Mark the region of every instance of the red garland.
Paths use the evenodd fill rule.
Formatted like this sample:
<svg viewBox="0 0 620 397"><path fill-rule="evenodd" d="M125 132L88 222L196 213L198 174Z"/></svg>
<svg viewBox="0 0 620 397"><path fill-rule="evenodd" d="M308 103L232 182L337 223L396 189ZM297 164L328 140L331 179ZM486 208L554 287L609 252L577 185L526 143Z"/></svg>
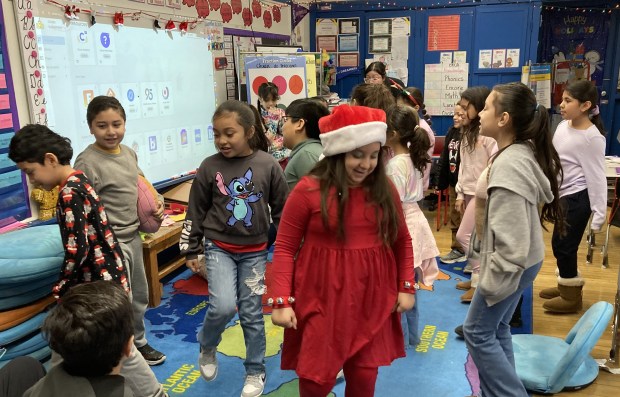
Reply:
<svg viewBox="0 0 620 397"><path fill-rule="evenodd" d="M234 14L240 14L242 11L242 4L241 0L231 0L232 9Z"/></svg>
<svg viewBox="0 0 620 397"><path fill-rule="evenodd" d="M253 18L251 10L248 8L244 8L242 11L242 17L244 22L244 26L251 26L253 21Z"/></svg>
<svg viewBox="0 0 620 397"><path fill-rule="evenodd" d="M196 0L183 0L182 3L183 4L189 7L191 7L195 6L196 2Z"/></svg>
<svg viewBox="0 0 620 397"><path fill-rule="evenodd" d="M208 0L196 0L195 5L197 12L198 17L205 18L210 15L210 11L209 4Z"/></svg>
<svg viewBox="0 0 620 397"><path fill-rule="evenodd" d="M119 12L116 12L114 15L113 21L116 26L123 26L124 22L124 17L123 13Z"/></svg>
<svg viewBox="0 0 620 397"><path fill-rule="evenodd" d="M209 0L210 6L212 11L217 11L220 9L221 1L219 0Z"/></svg>
<svg viewBox="0 0 620 397"><path fill-rule="evenodd" d="M252 8L253 16L260 19L262 11L260 1L258 0L252 0Z"/></svg>
<svg viewBox="0 0 620 397"><path fill-rule="evenodd" d="M232 20L233 12L231 6L227 3L222 3L220 10L220 12L223 22L226 23L230 22Z"/></svg>
<svg viewBox="0 0 620 397"><path fill-rule="evenodd" d="M264 26L267 28L271 28L272 26L272 15L270 11L269 10L265 10L263 14L263 16Z"/></svg>
<svg viewBox="0 0 620 397"><path fill-rule="evenodd" d="M279 7L275 5L272 8L272 12L274 21L278 24L281 20L281 14L280 7Z"/></svg>
<svg viewBox="0 0 620 397"><path fill-rule="evenodd" d="M187 32L188 28L188 22L184 22L186 21L179 23L179 30L182 32Z"/></svg>
<svg viewBox="0 0 620 397"><path fill-rule="evenodd" d="M176 26L174 22L171 20L170 20L166 23L165 28L165 30L168 31L174 30Z"/></svg>

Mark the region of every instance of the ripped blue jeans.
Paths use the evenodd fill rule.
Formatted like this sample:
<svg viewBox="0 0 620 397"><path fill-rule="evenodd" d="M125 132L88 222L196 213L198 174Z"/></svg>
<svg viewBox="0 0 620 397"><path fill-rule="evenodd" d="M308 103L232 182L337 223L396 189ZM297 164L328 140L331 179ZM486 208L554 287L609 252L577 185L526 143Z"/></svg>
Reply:
<svg viewBox="0 0 620 397"><path fill-rule="evenodd" d="M240 322L244 335L246 350L246 359L244 363L247 375L265 373L265 358L266 343L262 304L262 295L266 293L264 278L267 256L267 250L247 253L232 253L217 247L210 239L205 239L205 250L207 277L209 288L209 304L203 324L197 335L197 339L203 350L217 347L222 338L222 333L238 311Z"/></svg>

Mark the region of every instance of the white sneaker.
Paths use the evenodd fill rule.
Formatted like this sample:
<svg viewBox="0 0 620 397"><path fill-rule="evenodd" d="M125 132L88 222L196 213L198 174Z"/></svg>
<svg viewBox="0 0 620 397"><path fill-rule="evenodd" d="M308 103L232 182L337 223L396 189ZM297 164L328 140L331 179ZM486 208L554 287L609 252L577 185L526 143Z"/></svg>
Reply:
<svg viewBox="0 0 620 397"><path fill-rule="evenodd" d="M218 364L216 355L217 351L217 348L210 348L212 349L201 350L199 357L199 365L201 374L204 379L209 382L215 379L217 375L218 369Z"/></svg>
<svg viewBox="0 0 620 397"><path fill-rule="evenodd" d="M244 386L242 390L241 397L257 397L262 395L264 390L265 378L266 378L265 373L260 373L246 376Z"/></svg>

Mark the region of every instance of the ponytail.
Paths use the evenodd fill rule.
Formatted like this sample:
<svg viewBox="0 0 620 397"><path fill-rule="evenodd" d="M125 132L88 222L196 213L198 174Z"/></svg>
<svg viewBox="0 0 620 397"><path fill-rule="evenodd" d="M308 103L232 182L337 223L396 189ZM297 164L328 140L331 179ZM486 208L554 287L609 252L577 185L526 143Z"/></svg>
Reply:
<svg viewBox="0 0 620 397"><path fill-rule="evenodd" d="M388 131L399 135L399 144L408 148L409 154L415 169L419 170L423 175L426 168L431 161L428 151L431 146L430 138L425 130L419 126L419 118L418 114L413 108L402 105L397 105L388 109L386 121L388 125Z"/></svg>
<svg viewBox="0 0 620 397"><path fill-rule="evenodd" d="M590 120L602 135L605 137L606 133L602 119L602 118L598 112L598 106L596 106L595 114L590 117Z"/></svg>

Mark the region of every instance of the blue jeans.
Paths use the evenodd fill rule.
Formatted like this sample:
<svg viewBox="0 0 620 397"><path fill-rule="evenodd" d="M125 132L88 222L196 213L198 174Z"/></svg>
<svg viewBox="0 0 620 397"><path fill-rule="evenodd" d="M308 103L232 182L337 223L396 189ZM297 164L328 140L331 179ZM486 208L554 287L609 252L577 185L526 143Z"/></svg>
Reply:
<svg viewBox="0 0 620 397"><path fill-rule="evenodd" d="M205 239L205 250L207 277L209 288L209 304L202 327L198 333L197 338L203 350L216 348L221 340L221 336L227 325L237 313L237 307L246 347L246 359L244 363L247 375L265 373L265 361L266 341L262 305L262 296L266 291L264 279L267 255L267 250L247 253L231 253L216 246L212 241Z"/></svg>
<svg viewBox="0 0 620 397"><path fill-rule="evenodd" d="M502 301L492 306L488 306L479 288L474 294L463 328L466 345L479 373L480 383L483 397L527 397L528 394L516 372L510 327L509 323L524 289L532 284L541 267L541 262L524 271L521 277L517 290L511 295Z"/></svg>

